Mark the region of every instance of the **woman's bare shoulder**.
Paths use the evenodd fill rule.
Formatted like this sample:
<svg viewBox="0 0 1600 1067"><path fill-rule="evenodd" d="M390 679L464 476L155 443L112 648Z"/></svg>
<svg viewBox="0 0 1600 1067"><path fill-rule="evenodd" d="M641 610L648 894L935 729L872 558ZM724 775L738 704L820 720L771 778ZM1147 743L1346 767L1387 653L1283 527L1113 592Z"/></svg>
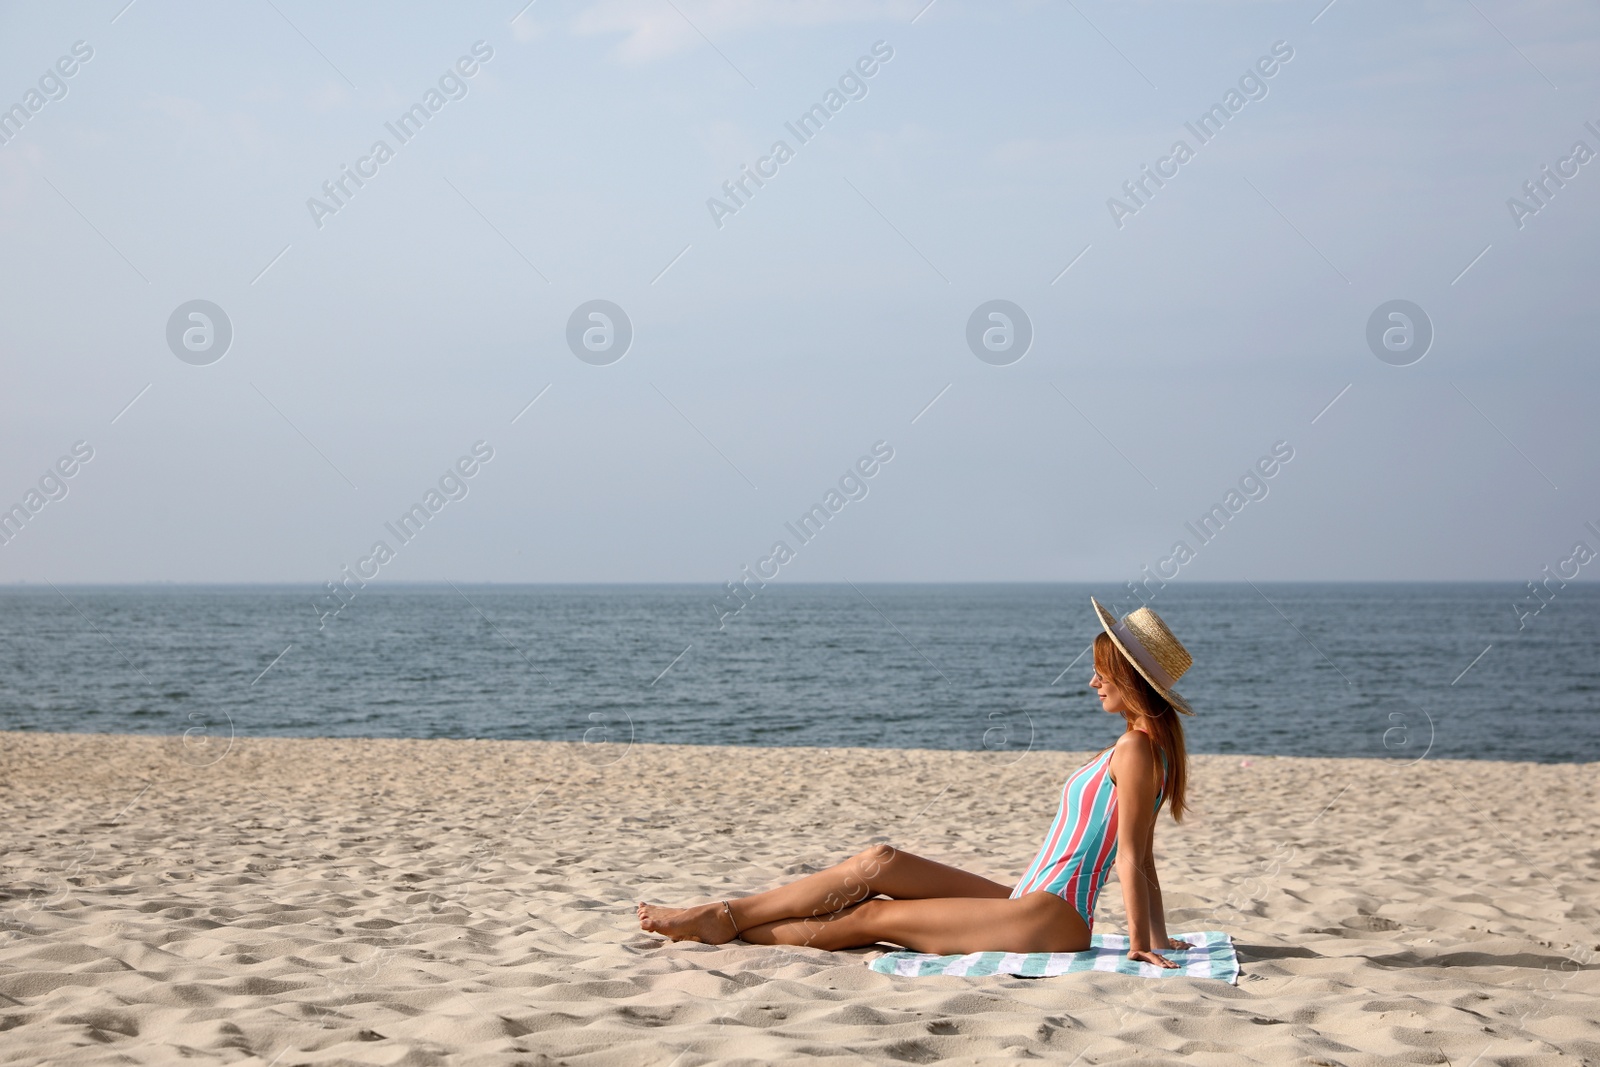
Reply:
<svg viewBox="0 0 1600 1067"><path fill-rule="evenodd" d="M1144 732L1137 730L1128 730L1119 737L1114 746L1113 759L1122 765L1154 766L1157 758L1153 740Z"/></svg>

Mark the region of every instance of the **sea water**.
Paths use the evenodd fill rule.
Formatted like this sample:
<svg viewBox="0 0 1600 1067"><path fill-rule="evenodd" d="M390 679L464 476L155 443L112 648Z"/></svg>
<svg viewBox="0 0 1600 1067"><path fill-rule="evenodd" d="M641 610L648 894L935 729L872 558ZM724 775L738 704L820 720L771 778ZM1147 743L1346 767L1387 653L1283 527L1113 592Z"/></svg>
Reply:
<svg viewBox="0 0 1600 1067"><path fill-rule="evenodd" d="M784 585L771 582L733 618L716 609L727 590L709 586L379 586L374 582L334 617L322 616L314 587L12 587L0 591L0 729L246 736L337 736L555 739L603 744L644 743L1088 750L1108 745L1120 728L1087 689L1092 657L1083 654L1099 629L1088 598L1117 599L1113 585ZM1169 584L1153 602L1196 661L1179 686L1198 713L1186 723L1192 752L1315 756L1600 761L1600 590L1570 583L1529 620L1512 609L1527 590L1507 584Z"/></svg>

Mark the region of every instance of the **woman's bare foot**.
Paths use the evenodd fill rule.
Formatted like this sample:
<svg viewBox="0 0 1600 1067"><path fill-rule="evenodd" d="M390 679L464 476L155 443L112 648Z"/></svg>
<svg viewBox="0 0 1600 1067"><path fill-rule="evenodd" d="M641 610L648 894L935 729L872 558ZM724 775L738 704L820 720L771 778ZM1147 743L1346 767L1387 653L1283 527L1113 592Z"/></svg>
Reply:
<svg viewBox="0 0 1600 1067"><path fill-rule="evenodd" d="M636 908L642 930L660 934L674 941L693 941L713 945L720 945L733 940L736 935L729 915L721 902L677 908L639 902Z"/></svg>

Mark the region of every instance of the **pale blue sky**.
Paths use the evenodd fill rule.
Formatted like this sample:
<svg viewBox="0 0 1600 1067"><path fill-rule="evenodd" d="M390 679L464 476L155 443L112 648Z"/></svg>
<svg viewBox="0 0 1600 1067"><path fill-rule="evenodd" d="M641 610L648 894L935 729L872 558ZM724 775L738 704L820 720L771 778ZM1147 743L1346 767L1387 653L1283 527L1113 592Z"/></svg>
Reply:
<svg viewBox="0 0 1600 1067"><path fill-rule="evenodd" d="M1519 228L1506 203L1581 140L1600 152L1600 15L1582 2L1040 3L622 1L452 6L112 3L0 7L0 106L22 103L79 40L94 51L0 150L0 359L0 507L17 503L81 439L95 453L0 551L0 581L317 581L352 563L478 439L496 455L382 573L391 581L723 581L754 561L877 440L896 456L784 573L785 580L1121 580L1156 560L1278 440L1296 455L1182 573L1195 579L1532 579L1600 522L1600 441L1594 417L1600 160L1584 166ZM1035 328L1031 351L1009 367L980 362L964 341L972 310L997 297L1021 305ZM1391 298L1419 303L1437 334L1420 363L1391 367L1367 350L1367 317ZM567 349L567 317L591 298L620 304L636 333L621 361L596 367ZM194 298L220 305L235 334L222 360L194 367L168 350L168 316ZM1279 41L1294 54L1205 146L1185 130ZM879 41L894 53L805 145L785 129ZM481 40L492 55L404 146L385 129ZM1182 137L1196 154L1119 229L1106 202ZM795 155L718 229L706 201L781 138ZM382 138L396 153L319 229L306 202Z"/></svg>

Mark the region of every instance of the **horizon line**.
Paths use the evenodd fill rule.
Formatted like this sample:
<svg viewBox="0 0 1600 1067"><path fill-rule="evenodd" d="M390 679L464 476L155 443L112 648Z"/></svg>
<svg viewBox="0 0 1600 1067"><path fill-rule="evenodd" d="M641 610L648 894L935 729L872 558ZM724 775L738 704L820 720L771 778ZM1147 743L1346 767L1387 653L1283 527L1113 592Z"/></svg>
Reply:
<svg viewBox="0 0 1600 1067"><path fill-rule="evenodd" d="M122 588L216 588L220 587L321 588L322 583L311 580L55 580L0 582L0 589L48 589L54 586ZM375 591L390 588L449 588L452 584L479 587L485 586L530 587L624 586L721 587L721 580L609 580L477 580L434 579L368 581ZM1281 578L1254 580L1256 584L1279 585L1419 585L1520 584L1523 579L1507 578ZM1126 579L868 579L852 583L860 585L948 586L1081 586L1118 584ZM843 578L835 580L768 580L767 585L775 588L791 586L848 587L853 581ZM1253 579L1169 579L1166 585L1184 586L1250 585ZM1567 581L1568 585L1595 584L1581 575Z"/></svg>

